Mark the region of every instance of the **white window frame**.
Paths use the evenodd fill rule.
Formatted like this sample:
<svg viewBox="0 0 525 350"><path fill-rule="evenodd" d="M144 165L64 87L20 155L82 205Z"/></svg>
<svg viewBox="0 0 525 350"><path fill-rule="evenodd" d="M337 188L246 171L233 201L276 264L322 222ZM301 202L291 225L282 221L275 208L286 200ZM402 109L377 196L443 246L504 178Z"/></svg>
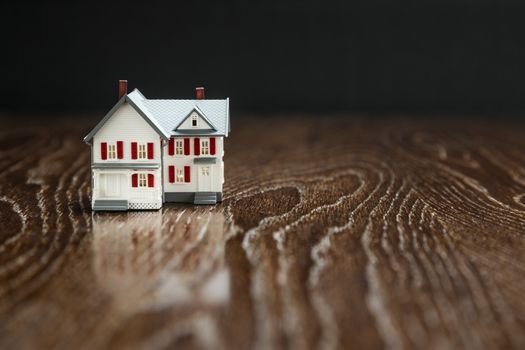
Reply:
<svg viewBox="0 0 525 350"><path fill-rule="evenodd" d="M140 188L147 188L148 186L148 174L146 173L138 173L137 178L137 187Z"/></svg>
<svg viewBox="0 0 525 350"><path fill-rule="evenodd" d="M198 127L198 115L194 114L193 114L191 118L191 126L194 127Z"/></svg>
<svg viewBox="0 0 525 350"><path fill-rule="evenodd" d="M176 167L175 179L175 183L184 183L185 181L184 169L181 167Z"/></svg>
<svg viewBox="0 0 525 350"><path fill-rule="evenodd" d="M201 175L204 176L209 176L210 174L210 167L208 166L202 166L201 169Z"/></svg>
<svg viewBox="0 0 525 350"><path fill-rule="evenodd" d="M109 144L108 142L107 147L107 159L117 159L117 149L116 144Z"/></svg>
<svg viewBox="0 0 525 350"><path fill-rule="evenodd" d="M184 144L183 139L175 139L175 155L184 155Z"/></svg>
<svg viewBox="0 0 525 350"><path fill-rule="evenodd" d="M209 146L210 142L209 139L205 138L206 139L201 139L200 143L201 143L200 147L200 151L201 155L210 155L210 150Z"/></svg>
<svg viewBox="0 0 525 350"><path fill-rule="evenodd" d="M137 158L141 160L147 159L147 144L143 143L138 143L137 146Z"/></svg>

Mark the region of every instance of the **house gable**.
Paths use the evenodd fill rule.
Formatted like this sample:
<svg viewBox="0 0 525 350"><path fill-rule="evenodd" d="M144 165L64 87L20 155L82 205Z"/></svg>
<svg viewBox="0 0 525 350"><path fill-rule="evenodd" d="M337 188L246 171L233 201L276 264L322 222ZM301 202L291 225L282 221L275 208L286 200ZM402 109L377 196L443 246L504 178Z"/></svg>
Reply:
<svg viewBox="0 0 525 350"><path fill-rule="evenodd" d="M148 161L156 162L160 161L159 135L130 103L122 103L111 116L95 133L89 142L93 145L92 163L99 163L105 159L101 154L101 142L110 145L115 145L118 141L122 142L123 152L123 157L120 159L115 159L111 162L131 163L136 161L132 156L131 143L136 142L145 144L148 143L153 143L154 147L154 159Z"/></svg>
<svg viewBox="0 0 525 350"><path fill-rule="evenodd" d="M117 102L117 103L92 130L83 140L86 143L90 144L92 140L95 135L112 117L123 105L128 105L132 107L138 115L140 115L149 126L155 130L160 136L166 140L169 138L161 129L137 104L137 102L130 98L131 94L124 96ZM138 90L135 90L132 94L136 92L142 96Z"/></svg>
<svg viewBox="0 0 525 350"><path fill-rule="evenodd" d="M216 131L215 127L198 107L194 107L191 111L187 116L182 119L182 121L172 130L184 133L186 132L190 133L195 132L211 132Z"/></svg>

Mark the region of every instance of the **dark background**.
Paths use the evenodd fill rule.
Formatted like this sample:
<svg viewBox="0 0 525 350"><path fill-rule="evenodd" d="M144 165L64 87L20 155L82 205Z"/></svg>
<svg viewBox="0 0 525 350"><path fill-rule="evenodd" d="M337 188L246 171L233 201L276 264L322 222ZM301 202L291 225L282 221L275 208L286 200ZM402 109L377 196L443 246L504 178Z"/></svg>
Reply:
<svg viewBox="0 0 525 350"><path fill-rule="evenodd" d="M139 2L112 1L107 3L81 2L48 3L14 2L0 5L2 45L2 82L0 86L1 111L12 113L53 113L99 111L108 110L117 99L117 79L129 79L130 89L137 87L149 98L192 98L194 86L205 85L208 98L231 97L232 110L253 113L293 112L446 113L518 113L525 110L525 1L445 0L281 1L277 0L213 1L180 1L164 2L143 0Z"/></svg>

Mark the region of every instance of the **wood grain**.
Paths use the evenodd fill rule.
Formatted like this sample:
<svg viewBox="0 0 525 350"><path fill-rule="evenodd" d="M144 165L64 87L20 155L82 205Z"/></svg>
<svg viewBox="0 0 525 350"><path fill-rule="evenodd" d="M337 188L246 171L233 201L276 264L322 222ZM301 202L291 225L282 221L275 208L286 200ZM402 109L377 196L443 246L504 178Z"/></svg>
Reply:
<svg viewBox="0 0 525 350"><path fill-rule="evenodd" d="M169 204L160 211L92 214L89 208L90 198L89 150L80 140L96 120L66 118L51 122L5 118L0 128L0 348L11 349L168 349L348 349L525 349L525 126L513 121L377 119L356 118L282 117L235 120L226 145L225 202L212 208Z"/></svg>

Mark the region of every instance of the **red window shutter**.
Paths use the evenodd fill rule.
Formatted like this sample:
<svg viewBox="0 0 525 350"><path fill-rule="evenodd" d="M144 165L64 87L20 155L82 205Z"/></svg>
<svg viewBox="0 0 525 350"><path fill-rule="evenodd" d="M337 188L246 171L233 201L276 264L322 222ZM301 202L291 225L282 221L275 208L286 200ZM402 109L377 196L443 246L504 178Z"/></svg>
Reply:
<svg viewBox="0 0 525 350"><path fill-rule="evenodd" d="M184 155L190 155L190 140L189 138L185 138L184 141Z"/></svg>
<svg viewBox="0 0 525 350"><path fill-rule="evenodd" d="M200 155L200 139L198 138L194 138L194 155Z"/></svg>
<svg viewBox="0 0 525 350"><path fill-rule="evenodd" d="M132 159L137 159L137 142L132 142L131 145L131 155Z"/></svg>
<svg viewBox="0 0 525 350"><path fill-rule="evenodd" d="M172 138L169 139L168 148L168 155L174 155L174 139Z"/></svg>
<svg viewBox="0 0 525 350"><path fill-rule="evenodd" d="M185 166L184 169L184 174L185 182L189 183L191 179L190 178L190 166Z"/></svg>
<svg viewBox="0 0 525 350"><path fill-rule="evenodd" d="M175 168L174 166L170 166L168 167L169 177L169 181L170 183L174 183L175 181Z"/></svg>
<svg viewBox="0 0 525 350"><path fill-rule="evenodd" d="M147 153L148 159L153 159L154 157L154 143L147 143Z"/></svg>
<svg viewBox="0 0 525 350"><path fill-rule="evenodd" d="M211 155L215 155L216 151L216 141L215 137L211 137L210 140L210 153Z"/></svg>
<svg viewBox="0 0 525 350"><path fill-rule="evenodd" d="M138 175L136 174L132 174L132 187L138 187Z"/></svg>
<svg viewBox="0 0 525 350"><path fill-rule="evenodd" d="M117 158L119 159L123 159L123 141L117 141Z"/></svg>
<svg viewBox="0 0 525 350"><path fill-rule="evenodd" d="M154 187L154 175L152 174L148 174L148 187Z"/></svg>
<svg viewBox="0 0 525 350"><path fill-rule="evenodd" d="M106 160L107 158L107 143L105 142L101 142L101 158L102 160Z"/></svg>

